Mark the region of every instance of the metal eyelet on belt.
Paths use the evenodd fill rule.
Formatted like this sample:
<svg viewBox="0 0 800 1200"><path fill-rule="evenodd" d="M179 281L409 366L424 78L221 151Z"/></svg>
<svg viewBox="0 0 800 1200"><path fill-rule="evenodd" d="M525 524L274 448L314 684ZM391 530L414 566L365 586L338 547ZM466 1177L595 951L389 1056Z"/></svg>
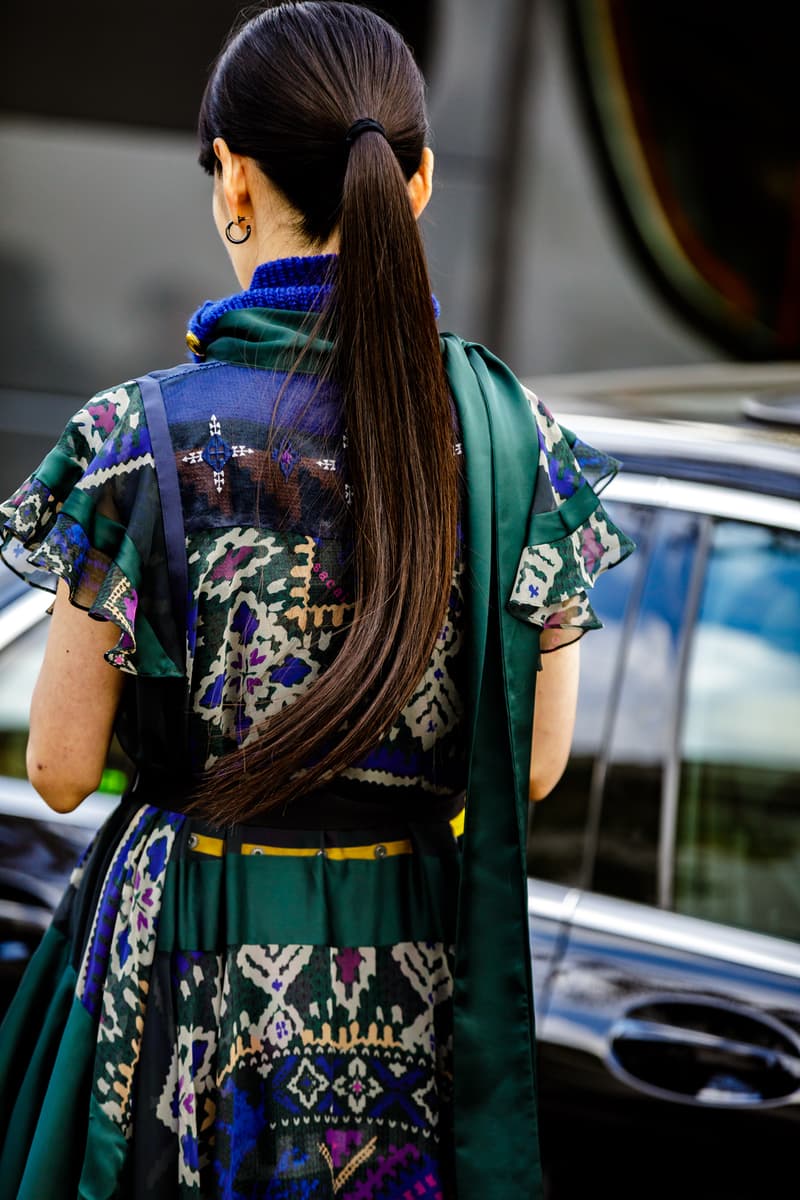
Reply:
<svg viewBox="0 0 800 1200"><path fill-rule="evenodd" d="M251 855L256 855L263 856L264 852L263 848L257 846L253 846L250 851Z"/></svg>
<svg viewBox="0 0 800 1200"><path fill-rule="evenodd" d="M198 843L198 836L192 832L188 837L187 842L189 849L193 850L197 847Z"/></svg>
<svg viewBox="0 0 800 1200"><path fill-rule="evenodd" d="M382 844L379 844L374 847L374 856L377 858L382 858L387 856L387 851L386 846Z"/></svg>
<svg viewBox="0 0 800 1200"><path fill-rule="evenodd" d="M316 852L316 856L319 857L326 857L326 850L323 848L319 848Z"/></svg>

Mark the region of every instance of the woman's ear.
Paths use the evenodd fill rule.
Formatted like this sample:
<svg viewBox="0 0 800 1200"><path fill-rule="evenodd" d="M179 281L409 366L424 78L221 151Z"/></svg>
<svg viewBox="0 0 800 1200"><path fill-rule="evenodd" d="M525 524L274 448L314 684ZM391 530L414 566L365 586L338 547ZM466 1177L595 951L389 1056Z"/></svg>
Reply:
<svg viewBox="0 0 800 1200"><path fill-rule="evenodd" d="M426 146L423 150L419 168L408 182L408 190L412 208L415 218L419 218L429 202L432 192L434 164L434 156L432 150Z"/></svg>
<svg viewBox="0 0 800 1200"><path fill-rule="evenodd" d="M241 216L245 217L252 216L253 206L243 155L232 153L223 138L217 136L212 144L219 163L219 173L223 198L230 218L235 221Z"/></svg>

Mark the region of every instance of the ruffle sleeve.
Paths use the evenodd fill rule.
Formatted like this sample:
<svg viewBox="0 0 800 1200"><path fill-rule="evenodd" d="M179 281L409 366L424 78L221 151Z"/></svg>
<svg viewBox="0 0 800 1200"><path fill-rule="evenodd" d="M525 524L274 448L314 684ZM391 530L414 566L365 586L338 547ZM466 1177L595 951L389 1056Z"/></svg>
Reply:
<svg viewBox="0 0 800 1200"><path fill-rule="evenodd" d="M31 584L55 592L58 578L67 582L71 602L95 618L112 622L119 631L119 639L105 657L109 663L127 673L154 676L179 675L185 667L179 635L172 625L167 599L169 592L158 491L152 450L138 385L130 383L99 394L72 418L54 448L33 473L0 508L0 553L6 564Z"/></svg>
<svg viewBox="0 0 800 1200"><path fill-rule="evenodd" d="M587 630L602 627L589 601L588 593L601 573L624 560L634 550L634 543L615 525L602 506L598 495L619 470L619 462L582 442L573 432L558 424L544 404L532 393L528 393L538 430L539 452L538 473L526 544L521 553L515 583L507 605L513 615L542 629L540 648L545 653L574 641Z"/></svg>

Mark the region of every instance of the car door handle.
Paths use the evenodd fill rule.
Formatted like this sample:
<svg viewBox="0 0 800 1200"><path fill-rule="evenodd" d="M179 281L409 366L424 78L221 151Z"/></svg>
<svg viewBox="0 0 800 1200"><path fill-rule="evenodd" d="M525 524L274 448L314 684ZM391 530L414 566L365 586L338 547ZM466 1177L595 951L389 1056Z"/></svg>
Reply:
<svg viewBox="0 0 800 1200"><path fill-rule="evenodd" d="M800 1081L800 1059L769 1048L742 1042L698 1031L647 1021L627 1018L620 1021L614 1026L612 1042L627 1041L661 1044L668 1048L679 1047L709 1050L734 1057L739 1057L768 1069L779 1066Z"/></svg>
<svg viewBox="0 0 800 1200"><path fill-rule="evenodd" d="M672 1099L716 1106L741 1106L783 1103L800 1089L800 1054L793 1053L794 1043L777 1035L771 1024L764 1022L764 1031L773 1045L763 1045L699 1029L643 1018L625 1017L616 1021L609 1032L608 1064L616 1074L638 1089ZM727 1014L723 1007L718 1014L722 1020ZM783 1042L786 1048L782 1050L775 1042Z"/></svg>

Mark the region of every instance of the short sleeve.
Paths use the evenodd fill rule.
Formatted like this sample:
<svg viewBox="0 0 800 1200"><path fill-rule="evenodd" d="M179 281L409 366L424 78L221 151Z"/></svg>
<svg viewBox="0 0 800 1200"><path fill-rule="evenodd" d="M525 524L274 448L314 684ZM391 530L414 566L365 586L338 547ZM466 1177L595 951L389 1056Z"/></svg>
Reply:
<svg viewBox="0 0 800 1200"><path fill-rule="evenodd" d="M110 664L128 673L156 676L181 674L181 648L162 597L169 596L155 465L138 385L134 381L98 395L72 418L55 446L32 475L0 507L0 552L5 563L31 584L54 592L59 578L68 584L71 602L95 618L112 622L120 631L116 644L105 656Z"/></svg>
<svg viewBox="0 0 800 1200"><path fill-rule="evenodd" d="M515 583L507 605L512 615L541 628L541 651L548 652L575 640L588 630L602 627L589 602L589 592L602 572L623 561L635 548L633 542L614 524L603 507L598 495L619 470L619 462L587 445L557 421L537 397L528 392L537 427L539 447L538 472L526 543L521 553Z"/></svg>

